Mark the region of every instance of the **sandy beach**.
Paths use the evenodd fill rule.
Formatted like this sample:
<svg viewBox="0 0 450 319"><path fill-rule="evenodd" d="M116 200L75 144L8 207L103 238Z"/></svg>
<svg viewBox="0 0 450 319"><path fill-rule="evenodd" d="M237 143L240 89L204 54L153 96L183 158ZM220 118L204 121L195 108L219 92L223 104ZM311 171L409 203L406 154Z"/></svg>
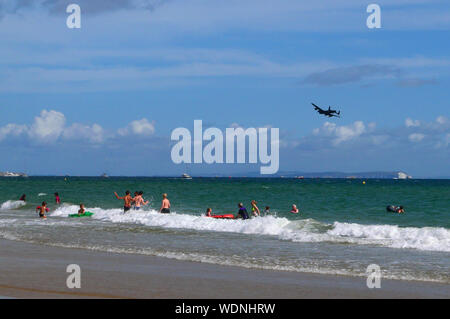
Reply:
<svg viewBox="0 0 450 319"><path fill-rule="evenodd" d="M52 247L13 241L0 240L0 296L19 298L448 298L450 294L450 286L445 284L405 281L382 280L381 289L367 289L366 278L259 270L182 261L164 258L131 254L119 254L67 248ZM81 268L81 289L67 289L66 284L67 274L66 267L70 264L78 264Z"/></svg>

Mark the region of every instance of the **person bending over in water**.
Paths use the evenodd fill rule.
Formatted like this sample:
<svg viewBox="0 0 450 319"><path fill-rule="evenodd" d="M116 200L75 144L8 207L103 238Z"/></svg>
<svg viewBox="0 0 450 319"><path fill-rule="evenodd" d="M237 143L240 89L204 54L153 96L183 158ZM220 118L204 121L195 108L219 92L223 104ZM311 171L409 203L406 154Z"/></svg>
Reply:
<svg viewBox="0 0 450 319"><path fill-rule="evenodd" d="M169 199L167 198L167 194L165 193L162 195L163 197L162 203L160 209L160 213L162 213L166 214L170 213L170 207L171 207Z"/></svg>
<svg viewBox="0 0 450 319"><path fill-rule="evenodd" d="M54 193L55 199L55 201L58 206L60 203L60 198L58 192L56 192Z"/></svg>
<svg viewBox="0 0 450 319"><path fill-rule="evenodd" d="M22 201L26 201L26 196L24 193L20 198L19 200Z"/></svg>
<svg viewBox="0 0 450 319"><path fill-rule="evenodd" d="M242 218L244 220L249 219L249 216L247 211L245 207L244 208L242 203L239 203L238 206L239 208L238 213L236 217L237 218Z"/></svg>
<svg viewBox="0 0 450 319"><path fill-rule="evenodd" d="M78 211L78 215L84 215L85 213L85 208L83 203L80 204L80 209Z"/></svg>
<svg viewBox="0 0 450 319"><path fill-rule="evenodd" d="M251 201L252 208L252 212L255 217L258 216L260 216L260 211L256 204L258 203L254 200Z"/></svg>
<svg viewBox="0 0 450 319"><path fill-rule="evenodd" d="M47 212L49 212L49 210L47 206L47 204L44 200L44 202L42 202L41 206L39 206L35 209L38 211L39 215L40 218L45 219L47 218L45 214Z"/></svg>
<svg viewBox="0 0 450 319"><path fill-rule="evenodd" d="M134 208L135 210L139 210L141 207L141 205L146 205L150 202L148 201L144 201L143 196L143 192L141 191L135 193L135 197L133 199L134 204Z"/></svg>
<svg viewBox="0 0 450 319"><path fill-rule="evenodd" d="M130 210L131 208L131 204L133 200L133 199L130 194L130 192L128 189L125 193L125 196L121 197L120 198L116 192L113 192L117 199L124 200L124 213Z"/></svg>
<svg viewBox="0 0 450 319"><path fill-rule="evenodd" d="M207 208L206 213L206 217L212 217L212 209L211 208Z"/></svg>
<svg viewBox="0 0 450 319"><path fill-rule="evenodd" d="M296 205L294 204L293 203L292 208L290 212L291 213L295 213L295 214L299 213L299 211Z"/></svg>

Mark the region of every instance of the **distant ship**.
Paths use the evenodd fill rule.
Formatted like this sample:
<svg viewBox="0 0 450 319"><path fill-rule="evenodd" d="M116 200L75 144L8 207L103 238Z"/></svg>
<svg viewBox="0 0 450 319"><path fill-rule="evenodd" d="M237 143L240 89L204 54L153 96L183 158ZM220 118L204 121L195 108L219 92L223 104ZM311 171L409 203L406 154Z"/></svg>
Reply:
<svg viewBox="0 0 450 319"><path fill-rule="evenodd" d="M181 178L184 179L191 179L193 178L189 175L185 173L183 174L182 174Z"/></svg>
<svg viewBox="0 0 450 319"><path fill-rule="evenodd" d="M23 173L17 173L11 172L5 171L7 172L0 172L0 177L28 177L28 175Z"/></svg>
<svg viewBox="0 0 450 319"><path fill-rule="evenodd" d="M101 178L109 178L109 176L105 173L104 172L101 176Z"/></svg>

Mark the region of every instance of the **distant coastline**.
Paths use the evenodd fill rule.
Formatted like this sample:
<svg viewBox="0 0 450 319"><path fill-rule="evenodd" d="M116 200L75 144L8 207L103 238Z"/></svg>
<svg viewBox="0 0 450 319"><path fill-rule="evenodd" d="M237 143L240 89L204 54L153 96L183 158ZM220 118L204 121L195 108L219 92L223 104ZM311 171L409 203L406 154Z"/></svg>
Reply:
<svg viewBox="0 0 450 319"><path fill-rule="evenodd" d="M285 171L274 175L262 175L257 172L229 173L228 174L222 173L218 174L206 173L192 174L192 178L275 178L298 179L392 179L396 180L421 179L450 179L450 176L426 176L414 177L402 171L384 171L362 172L353 173L339 172L307 172ZM66 178L73 177L80 178L82 177L91 178L95 177L102 178L177 178L181 178L179 174L145 175L108 175L105 177L105 174L101 175L69 175L34 174L28 175L24 173L4 172L0 172L0 177L61 177Z"/></svg>

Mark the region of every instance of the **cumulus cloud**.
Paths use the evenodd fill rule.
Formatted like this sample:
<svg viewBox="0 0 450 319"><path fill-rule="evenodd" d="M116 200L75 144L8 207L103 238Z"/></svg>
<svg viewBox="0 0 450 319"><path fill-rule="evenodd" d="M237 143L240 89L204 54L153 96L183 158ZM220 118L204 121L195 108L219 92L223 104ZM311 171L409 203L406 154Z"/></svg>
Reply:
<svg viewBox="0 0 450 319"><path fill-rule="evenodd" d="M120 128L117 133L122 136L132 135L143 136L148 136L152 135L155 131L155 125L154 121L149 123L148 119L144 118L140 120L138 120L132 121L128 126L124 128Z"/></svg>
<svg viewBox="0 0 450 319"><path fill-rule="evenodd" d="M352 124L347 126L340 126L334 123L328 122L324 123L321 128L317 128L312 131L315 136L321 136L329 138L332 142L333 145L338 145L343 142L351 140L356 138L367 132L367 128L365 124L361 121L357 121ZM374 128L374 123L370 123L370 129Z"/></svg>
<svg viewBox="0 0 450 319"><path fill-rule="evenodd" d="M36 117L33 124L28 131L29 136L33 139L36 139L41 142L52 142L57 140L61 134L63 132L66 120L65 116L61 113L53 110L47 111L48 110L43 110L40 115L41 116Z"/></svg>
<svg viewBox="0 0 450 319"><path fill-rule="evenodd" d="M411 119L412 118L407 118L405 121L405 126L408 127L416 127L420 126L420 121Z"/></svg>
<svg viewBox="0 0 450 319"><path fill-rule="evenodd" d="M413 133L409 135L408 138L411 142L419 142L423 140L425 136L424 134L418 133Z"/></svg>
<svg viewBox="0 0 450 319"><path fill-rule="evenodd" d="M99 124L94 124L91 126L77 123L73 123L70 127L65 128L63 133L63 137L68 140L87 140L93 143L102 143L105 138L105 134L104 130Z"/></svg>
<svg viewBox="0 0 450 319"><path fill-rule="evenodd" d="M297 140L284 141L283 146L290 147L297 147L303 150L314 151L343 148L350 149L355 152L369 150L376 152L383 153L387 149L397 150L399 149L408 150L412 143L418 148L429 151L437 149L448 148L450 141L450 120L444 116L439 116L435 121L429 122L421 122L407 118L403 127L391 128L382 127L378 129L375 123L365 123L362 121L356 121L347 125L340 125L330 122L326 122L320 127L313 130L311 135L305 136Z"/></svg>
<svg viewBox="0 0 450 319"><path fill-rule="evenodd" d="M10 136L18 136L23 134L27 131L27 127L24 125L11 124L7 124L6 126L0 128L0 141L1 141L7 137Z"/></svg>
<svg viewBox="0 0 450 319"><path fill-rule="evenodd" d="M66 118L63 113L53 110L42 110L39 116L36 116L33 122L29 125L10 123L0 128L0 141L4 141L14 137L28 139L30 142L40 144L51 144L57 142L71 141L76 142L86 142L92 144L100 144L120 136L130 135L143 136L149 136L154 134L155 130L155 123L145 118L140 120L133 121L126 127L118 130L117 134L113 132L108 132L100 125L95 123L91 125L79 123L74 123L69 126L66 125Z"/></svg>

